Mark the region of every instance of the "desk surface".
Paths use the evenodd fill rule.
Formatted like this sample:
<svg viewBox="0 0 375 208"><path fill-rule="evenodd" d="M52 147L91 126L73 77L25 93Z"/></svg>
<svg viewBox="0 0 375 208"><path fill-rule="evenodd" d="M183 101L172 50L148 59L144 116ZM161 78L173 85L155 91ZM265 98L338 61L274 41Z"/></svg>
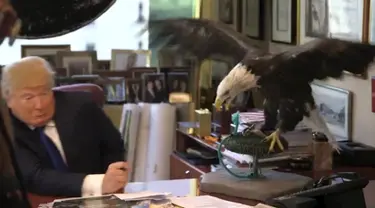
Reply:
<svg viewBox="0 0 375 208"><path fill-rule="evenodd" d="M198 179L182 179L180 180L167 180L161 181L141 182L137 182L129 183L125 188L125 193L138 192L143 191L164 192L168 192L175 196L194 196L199 195L198 186ZM63 197L40 196L39 195L29 194L29 198L33 208L38 208L39 205L49 203L57 199Z"/></svg>

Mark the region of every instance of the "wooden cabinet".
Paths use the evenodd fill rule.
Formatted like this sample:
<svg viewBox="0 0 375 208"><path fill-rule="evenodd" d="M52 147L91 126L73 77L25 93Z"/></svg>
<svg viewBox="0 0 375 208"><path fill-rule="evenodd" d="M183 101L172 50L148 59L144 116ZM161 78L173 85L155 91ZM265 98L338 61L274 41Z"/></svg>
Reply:
<svg viewBox="0 0 375 208"><path fill-rule="evenodd" d="M185 161L173 153L170 157L170 179L182 179L197 178L199 179L201 175L205 173L205 172L194 166Z"/></svg>

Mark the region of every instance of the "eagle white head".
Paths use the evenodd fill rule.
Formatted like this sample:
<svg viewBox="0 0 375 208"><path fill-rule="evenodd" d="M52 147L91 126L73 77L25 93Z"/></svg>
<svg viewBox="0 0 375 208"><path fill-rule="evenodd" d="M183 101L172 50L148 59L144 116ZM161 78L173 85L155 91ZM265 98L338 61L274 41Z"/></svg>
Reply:
<svg viewBox="0 0 375 208"><path fill-rule="evenodd" d="M251 70L248 70L247 66L246 66L239 62L220 83L217 89L215 104L216 109L220 111L222 104L225 104L226 109L228 110L234 98L241 93L252 88L257 87L257 82L260 77L251 73Z"/></svg>

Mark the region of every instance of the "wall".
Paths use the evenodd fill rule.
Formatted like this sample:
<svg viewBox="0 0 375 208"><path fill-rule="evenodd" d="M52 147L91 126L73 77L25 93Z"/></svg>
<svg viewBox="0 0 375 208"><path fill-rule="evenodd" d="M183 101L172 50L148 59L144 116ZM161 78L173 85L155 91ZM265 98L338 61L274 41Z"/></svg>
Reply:
<svg viewBox="0 0 375 208"><path fill-rule="evenodd" d="M370 79L366 80L359 79L349 75L344 75L343 80L338 80L330 79L325 82L326 83L333 86L349 90L353 93L352 137L354 141L360 142L368 145L375 146L375 114L371 112L371 84ZM265 39L270 41L271 37L271 20L272 16L271 7L271 0L264 0L266 5L265 6L266 9L264 23L265 21ZM279 52L290 49L293 46L281 44L273 43L269 41L258 41L259 44L264 44L264 47L273 52ZM369 70L368 77L375 76L375 64ZM214 9L217 7L215 0L209 8ZM214 14L215 12L210 11L212 19L217 19ZM303 23L305 21L301 21L301 28L304 26ZM303 0L299 0L302 2Z"/></svg>

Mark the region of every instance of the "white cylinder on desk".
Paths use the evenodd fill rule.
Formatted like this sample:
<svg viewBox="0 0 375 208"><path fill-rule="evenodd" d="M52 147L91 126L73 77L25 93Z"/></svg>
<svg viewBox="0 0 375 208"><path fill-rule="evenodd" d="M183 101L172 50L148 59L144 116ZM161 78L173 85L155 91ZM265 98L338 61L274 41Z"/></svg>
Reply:
<svg viewBox="0 0 375 208"><path fill-rule="evenodd" d="M162 104L152 104L151 108L150 119L150 135L148 147L147 170L146 181L165 180L169 180L170 170L170 156L173 151L175 131L176 125L176 108L169 104L160 103Z"/></svg>

